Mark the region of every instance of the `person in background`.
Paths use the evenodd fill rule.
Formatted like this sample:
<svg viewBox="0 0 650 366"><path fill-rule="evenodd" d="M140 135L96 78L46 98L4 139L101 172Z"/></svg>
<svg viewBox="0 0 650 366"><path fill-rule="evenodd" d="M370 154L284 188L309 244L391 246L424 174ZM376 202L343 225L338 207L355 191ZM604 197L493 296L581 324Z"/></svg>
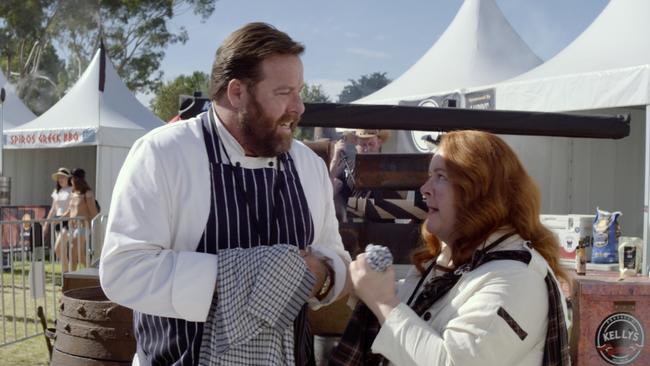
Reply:
<svg viewBox="0 0 650 366"><path fill-rule="evenodd" d="M99 213L94 195L85 179L85 171L81 168L74 168L71 173L72 191L68 209L62 216L69 218L69 229L72 233L70 239L70 259L68 262L66 254L68 252L65 248L61 249L61 256L63 271L67 272L68 270L75 271L80 261L85 262L87 250L86 245L91 220Z"/></svg>
<svg viewBox="0 0 650 366"><path fill-rule="evenodd" d="M380 153L383 145L387 140L390 136L390 130L362 129L360 130L356 130L355 134L356 136L356 148L358 153Z"/></svg>
<svg viewBox="0 0 650 366"><path fill-rule="evenodd" d="M305 109L299 93L304 84L301 57L304 47L276 28L264 23L250 23L232 33L217 50L211 74L211 109L192 119L176 122L154 130L138 140L131 149L115 185L99 269L101 285L110 300L133 309L137 351L134 364L195 365L199 364L254 365L306 365L313 359L312 340L306 320L307 304L315 308L331 303L343 293L350 259L342 244L331 199L332 189L325 163L313 151L291 137Z"/></svg>
<svg viewBox="0 0 650 366"><path fill-rule="evenodd" d="M69 168L61 167L50 176L55 183L55 188L51 194L52 200L52 204L47 216L46 219L55 219L62 218L67 210L72 193L71 180L71 174ZM61 237L67 235L68 221L66 220L62 220L59 222L47 222L43 230L44 240L50 232L50 227L54 225L55 237L54 235L55 248L55 252L58 258L61 258Z"/></svg>
<svg viewBox="0 0 650 366"><path fill-rule="evenodd" d="M373 191L355 189L354 184L354 167L356 154L375 153L380 153L383 145L390 136L390 130L384 130L360 129L350 133L345 133L334 146L333 156L330 162L329 169L333 187L333 194L337 215L340 222L347 222L347 217L346 206L350 197L355 197L370 198Z"/></svg>
<svg viewBox="0 0 650 366"><path fill-rule="evenodd" d="M559 265L558 244L552 233L540 223L540 195L538 189L511 148L496 135L475 131L457 131L443 135L441 143L430 164L429 178L420 189L428 207L428 216L422 228L424 246L412 257L416 268L395 287L395 271L390 267L384 272L376 272L369 266L366 254L360 254L349 266L355 295L364 303L358 305L337 348L333 351L331 365L376 365L387 360L394 365L569 365L567 333L565 318L566 308L556 278L567 279Z"/></svg>
<svg viewBox="0 0 650 366"><path fill-rule="evenodd" d="M343 184L351 172L347 171L353 166L356 154L369 153L380 153L383 145L390 136L390 131L386 130L370 130L364 129L343 133L340 139L336 142L330 163L330 175L334 181L335 195L342 188Z"/></svg>

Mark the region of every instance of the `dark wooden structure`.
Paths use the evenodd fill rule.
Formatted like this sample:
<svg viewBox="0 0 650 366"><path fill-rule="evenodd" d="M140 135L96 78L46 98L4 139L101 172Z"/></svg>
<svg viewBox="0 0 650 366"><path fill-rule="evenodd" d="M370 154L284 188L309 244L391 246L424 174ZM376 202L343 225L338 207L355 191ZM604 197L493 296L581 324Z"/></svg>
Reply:
<svg viewBox="0 0 650 366"><path fill-rule="evenodd" d="M562 113L468 109L456 108L438 108L396 105L379 105L320 103L305 103L306 110L299 125L303 127L334 127L364 129L414 130L425 131L446 131L466 129L480 130L499 134L541 136L555 136L618 139L628 136L630 132L630 115L585 115Z"/></svg>

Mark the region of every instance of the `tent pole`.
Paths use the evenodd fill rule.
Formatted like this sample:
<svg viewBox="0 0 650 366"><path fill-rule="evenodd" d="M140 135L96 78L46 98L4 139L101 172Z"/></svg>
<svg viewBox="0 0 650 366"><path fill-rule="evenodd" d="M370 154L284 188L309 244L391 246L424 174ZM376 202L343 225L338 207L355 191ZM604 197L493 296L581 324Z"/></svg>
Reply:
<svg viewBox="0 0 650 366"><path fill-rule="evenodd" d="M105 203L100 196L100 190L104 190L101 183L102 175L101 157L100 156L102 152L98 143L95 147L96 159L95 170L96 168L95 177L95 181L94 194L96 199L103 205Z"/></svg>
<svg viewBox="0 0 650 366"><path fill-rule="evenodd" d="M643 262L641 265L641 273L647 277L649 269L648 262L650 259L650 244L648 241L648 236L650 233L650 215L647 210L650 206L650 104L645 106L645 155L644 164L645 172L643 202L643 242L644 246L643 251Z"/></svg>
<svg viewBox="0 0 650 366"><path fill-rule="evenodd" d="M0 176L3 176L3 151L4 145L3 147L4 139L4 105L6 93L4 87L1 87L0 90Z"/></svg>

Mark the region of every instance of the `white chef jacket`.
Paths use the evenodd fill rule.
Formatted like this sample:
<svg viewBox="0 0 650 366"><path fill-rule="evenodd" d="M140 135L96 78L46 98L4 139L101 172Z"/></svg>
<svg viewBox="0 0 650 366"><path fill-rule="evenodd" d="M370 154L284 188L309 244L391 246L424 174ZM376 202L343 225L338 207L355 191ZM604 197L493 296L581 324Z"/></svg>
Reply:
<svg viewBox="0 0 650 366"><path fill-rule="evenodd" d="M415 288L420 278L419 272L413 270L399 285L398 296L402 302L389 313L372 346L372 352L382 354L397 366L418 365L450 365L461 366L468 365L497 366L522 365L539 366L542 362L547 329L548 305L547 287L544 279L550 269L544 258L534 250L530 249L518 235L514 235L492 250L528 250L532 257L529 264L508 260L498 260L485 263L474 270L464 274L455 286L429 309L430 318L427 322L405 304ZM522 340L496 311L502 306L528 335ZM449 262L449 248L445 247L437 263L446 266ZM488 245L508 231L501 231L489 236ZM430 276L443 274L434 270Z"/></svg>
<svg viewBox="0 0 650 366"><path fill-rule="evenodd" d="M154 315L205 322L216 285L216 255L195 252L209 215L210 191L209 165L201 127L201 121L199 117L174 123L153 130L135 142L116 181L106 231L99 271L101 285L110 300L138 311ZM300 179L314 224L315 235L311 247L317 255L327 258L335 271L335 286L321 304L312 298L309 303L315 308L331 303L341 292L344 286L350 256L343 248L334 212L331 183L324 161L299 141L293 141L290 152ZM217 118L218 132L232 162L251 169L268 167L270 163L277 164L276 158L246 157L242 147Z"/></svg>

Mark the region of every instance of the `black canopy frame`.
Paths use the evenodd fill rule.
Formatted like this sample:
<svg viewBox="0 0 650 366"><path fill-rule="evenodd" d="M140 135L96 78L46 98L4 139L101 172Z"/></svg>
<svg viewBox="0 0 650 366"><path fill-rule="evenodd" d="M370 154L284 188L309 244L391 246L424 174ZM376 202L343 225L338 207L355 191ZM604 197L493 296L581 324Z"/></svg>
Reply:
<svg viewBox="0 0 650 366"><path fill-rule="evenodd" d="M299 126L306 127L406 130L429 131L448 131L466 129L481 130L498 134L613 139L622 139L630 134L630 114L616 115L584 115L569 113L558 113L468 109L456 108L440 108L394 105L341 104L334 103L305 103L306 109Z"/></svg>

